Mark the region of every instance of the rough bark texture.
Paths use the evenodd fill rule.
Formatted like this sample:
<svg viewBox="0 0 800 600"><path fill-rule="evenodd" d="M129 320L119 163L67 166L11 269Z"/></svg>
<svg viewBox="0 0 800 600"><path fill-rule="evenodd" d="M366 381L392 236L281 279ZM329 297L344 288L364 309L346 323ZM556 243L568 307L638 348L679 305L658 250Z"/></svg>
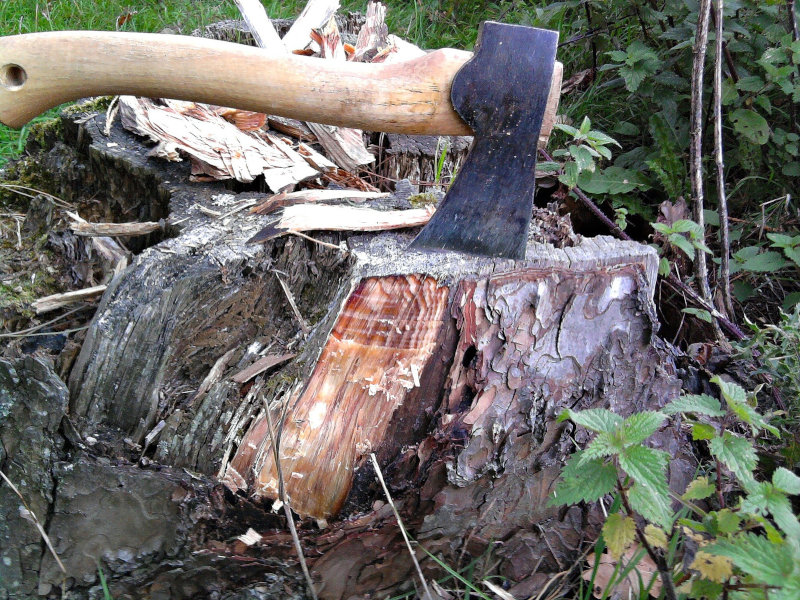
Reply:
<svg viewBox="0 0 800 600"><path fill-rule="evenodd" d="M330 599L380 597L412 586L414 568L364 452L374 450L410 533L429 551L458 568L489 550L518 598L537 590L556 572L569 568L600 522L596 507L559 510L546 506L554 482L567 456L588 437L554 421L562 408L607 406L624 413L661 406L680 391L671 359L654 334L653 288L658 260L648 247L604 238L580 239L562 234L566 224L552 215L537 226L525 261L492 260L445 253L408 253L411 233L351 234L314 233L329 243L344 243L348 253L289 236L256 246L245 243L269 218L241 212L222 219L207 216L197 205L218 211L259 194L229 192L220 184L188 184L188 167L150 160L138 141L115 126L109 139L103 136L103 115L64 120L61 140L51 139L29 169L45 167L54 190L73 199L98 192L118 221L166 219L166 236L151 236L126 271L111 281L68 376L69 391L45 361L31 358L0 362L0 467L17 483L45 525L68 572L67 586L79 597L101 597L95 560L101 563L115 598L302 598L304 587L283 515L272 512L267 492L259 499L226 488L221 477L249 439L267 455L271 450L260 433L267 408L283 420L285 452L303 435L314 387L337 383L330 362L343 345L349 345L350 382L327 391L336 401L391 403L382 427L328 443L348 465L349 480L324 512L328 524L303 518L297 526L320 597ZM30 524L17 517L18 500L0 484L1 597L59 596L63 578ZM676 422L659 432L656 443L674 457L669 475L676 488L693 472ZM266 355L295 355L243 383L236 375ZM361 368L374 371L375 395L342 392L366 383ZM282 279L311 333L304 335L278 276ZM250 546L236 539L252 527L263 539ZM422 568L432 577L442 574L436 563L422 556ZM320 458L318 476L342 477ZM360 305L366 288L385 292ZM302 485L291 492L292 500L301 509ZM425 342L410 344L405 324ZM386 345L372 344L384 331ZM298 470L284 464L285 478Z"/></svg>

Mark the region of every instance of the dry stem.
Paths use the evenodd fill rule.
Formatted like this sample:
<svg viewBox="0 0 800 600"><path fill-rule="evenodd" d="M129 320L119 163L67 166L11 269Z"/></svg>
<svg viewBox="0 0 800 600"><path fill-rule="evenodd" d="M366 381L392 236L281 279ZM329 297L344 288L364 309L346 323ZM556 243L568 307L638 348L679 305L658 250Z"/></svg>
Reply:
<svg viewBox="0 0 800 600"><path fill-rule="evenodd" d="M720 227L722 296L726 311L731 318L735 316L731 294L729 257L730 253L729 228L727 201L725 188L722 129L722 66L723 44L723 16L724 0L717 0L715 25L716 37L716 45L714 79L714 109L715 155L719 211Z"/></svg>

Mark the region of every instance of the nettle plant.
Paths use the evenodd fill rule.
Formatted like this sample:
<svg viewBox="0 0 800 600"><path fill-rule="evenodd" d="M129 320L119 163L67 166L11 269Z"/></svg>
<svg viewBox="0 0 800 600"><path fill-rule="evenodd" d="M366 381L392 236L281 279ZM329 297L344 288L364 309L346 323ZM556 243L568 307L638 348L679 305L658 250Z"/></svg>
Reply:
<svg viewBox="0 0 800 600"><path fill-rule="evenodd" d="M565 410L558 420L570 420L596 434L585 449L574 454L564 467L550 504L563 505L597 501L612 494L616 499L602 529L602 541L613 558L619 561L631 547L640 546L657 567L663 591L668 599L797 600L800 596L800 523L792 509L789 496L800 494L800 478L785 468L777 468L767 482L756 479L757 456L754 444L743 432L756 436L767 433L777 436L779 431L757 410L754 395L748 395L741 386L714 377L724 403L709 395L685 395L657 411L644 411L625 418L605 409ZM680 497L670 490L665 476L670 454L644 444L673 415L681 415L690 426L694 441L705 446L711 459ZM620 565L618 572L625 573L636 566ZM609 582L610 589L620 580Z"/></svg>

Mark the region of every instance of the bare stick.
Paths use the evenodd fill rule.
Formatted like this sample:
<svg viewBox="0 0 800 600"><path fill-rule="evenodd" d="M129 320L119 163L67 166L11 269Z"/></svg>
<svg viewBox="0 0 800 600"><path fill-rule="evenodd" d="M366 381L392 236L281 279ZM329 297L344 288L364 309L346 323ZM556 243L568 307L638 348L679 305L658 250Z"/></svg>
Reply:
<svg viewBox="0 0 800 600"><path fill-rule="evenodd" d="M273 271L280 285L286 296L294 315L300 326L304 334L308 334L310 330L298 308L291 291L279 275L277 271Z"/></svg>
<svg viewBox="0 0 800 600"><path fill-rule="evenodd" d="M277 53L285 53L286 50L279 36L267 14L263 4L258 0L234 0L248 26L257 46L271 51Z"/></svg>
<svg viewBox="0 0 800 600"><path fill-rule="evenodd" d="M692 75L690 163L694 216L702 231L705 231L704 216L704 202L702 154L702 105L704 70L710 15L711 0L701 0L693 52L694 58ZM711 306L712 296L708 281L708 271L706 257L704 252L698 250L694 262L694 268L701 297ZM714 323L715 328L718 329L718 324Z"/></svg>
<svg viewBox="0 0 800 600"><path fill-rule="evenodd" d="M69 226L77 236L92 237L112 237L121 236L125 237L146 235L163 229L162 223L156 222L105 223L75 222Z"/></svg>
<svg viewBox="0 0 800 600"><path fill-rule="evenodd" d="M715 25L716 39L714 82L715 157L720 224L721 264L721 274L723 298L725 308L730 318L735 315L731 296L729 256L730 252L729 229L727 202L725 187L722 128L722 66L723 44L723 16L724 0L717 0Z"/></svg>
<svg viewBox="0 0 800 600"><path fill-rule="evenodd" d="M273 426L270 407L266 406L266 415L271 444L273 450L279 486L279 497L282 503L287 521L301 566L306 581L313 599L317 600L317 596L313 582L306 563L300 540L298 536L291 511L289 499L285 492L285 488L283 474L280 463L279 441L277 437Z"/></svg>
<svg viewBox="0 0 800 600"><path fill-rule="evenodd" d="M385 482L379 465L376 457L374 453L370 453L371 460L388 502L392 509L395 516L411 557L416 569L424 591L424 596L425 600L432 598L414 550L411 544L399 513L395 505Z"/></svg>
<svg viewBox="0 0 800 600"><path fill-rule="evenodd" d="M55 310L67 305L93 298L103 293L106 289L108 285L101 285L92 287L60 294L57 294L41 298L33 302L32 306L37 314L41 314Z"/></svg>

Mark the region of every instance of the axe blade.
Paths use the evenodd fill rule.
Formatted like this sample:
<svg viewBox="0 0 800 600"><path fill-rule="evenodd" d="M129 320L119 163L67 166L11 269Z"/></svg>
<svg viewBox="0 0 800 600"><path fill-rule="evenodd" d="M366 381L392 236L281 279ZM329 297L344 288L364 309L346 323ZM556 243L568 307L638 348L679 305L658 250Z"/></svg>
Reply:
<svg viewBox="0 0 800 600"><path fill-rule="evenodd" d="M455 251L485 256L524 259L533 204L537 145L550 89L558 38L558 32L522 26L487 22L480 27L474 55L454 77L451 95L453 106L465 122L473 129L475 137L469 155L434 215L411 244L411 249Z"/></svg>

